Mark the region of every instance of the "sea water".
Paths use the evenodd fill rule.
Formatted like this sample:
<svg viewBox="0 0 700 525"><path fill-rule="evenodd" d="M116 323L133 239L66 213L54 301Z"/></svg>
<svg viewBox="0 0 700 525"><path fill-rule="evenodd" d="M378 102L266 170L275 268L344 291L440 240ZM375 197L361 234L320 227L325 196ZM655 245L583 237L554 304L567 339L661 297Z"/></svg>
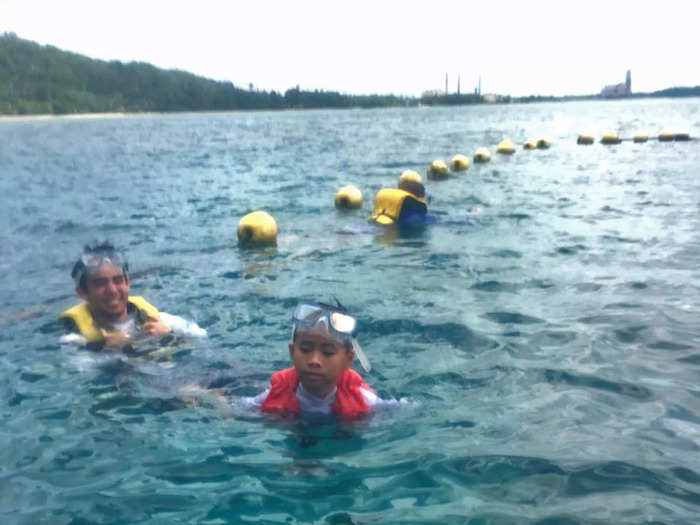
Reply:
<svg viewBox="0 0 700 525"><path fill-rule="evenodd" d="M576 145L577 133L616 130L625 139L642 129L653 138L664 128L682 129L700 137L699 99L662 99L400 109L144 115L82 119L12 119L0 121L0 272L0 520L4 523L417 523L698 523L700 504L700 141ZM337 298L359 317L360 341L374 366L365 378L382 397L408 401L359 423L270 421L236 402L265 389L271 371L287 366L291 311L298 300ZM105 238L128 250L133 289L163 310L193 320L208 331L208 339L182 341L163 359L122 358L59 345L58 313L76 302L70 270L84 244ZM471 156L478 146L491 149L492 161L439 181L425 180L433 223L406 231L377 228L366 222L377 190L395 186L401 170L414 169L424 175L430 161L460 153ZM266 209L279 223L277 247L247 250L237 248L236 223L246 212ZM362 209L342 213L333 207L334 193L344 184L355 184L365 196ZM192 385L220 387L228 403L181 394ZM550 149L527 151L519 147L526 138L549 138ZM494 146L507 136L519 146L513 156L496 155Z"/></svg>

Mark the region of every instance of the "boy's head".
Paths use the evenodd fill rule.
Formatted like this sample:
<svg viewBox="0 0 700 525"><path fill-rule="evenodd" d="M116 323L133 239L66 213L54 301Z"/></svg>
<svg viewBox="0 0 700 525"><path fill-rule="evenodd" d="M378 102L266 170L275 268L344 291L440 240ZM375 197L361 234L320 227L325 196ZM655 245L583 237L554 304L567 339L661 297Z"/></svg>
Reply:
<svg viewBox="0 0 700 525"><path fill-rule="evenodd" d="M365 369L370 370L369 364L355 337L357 330L356 319L347 313L342 306L334 307L320 303L304 303L298 305L294 311L292 337L289 346L291 360L305 389L316 396L323 397L332 391L335 386L338 375L344 370L350 368L356 355Z"/></svg>

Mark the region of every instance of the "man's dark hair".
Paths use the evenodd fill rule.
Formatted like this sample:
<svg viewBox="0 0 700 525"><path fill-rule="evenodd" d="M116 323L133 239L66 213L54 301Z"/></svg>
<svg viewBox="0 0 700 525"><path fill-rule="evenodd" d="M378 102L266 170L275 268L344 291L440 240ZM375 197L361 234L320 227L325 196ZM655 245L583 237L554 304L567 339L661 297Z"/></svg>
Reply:
<svg viewBox="0 0 700 525"><path fill-rule="evenodd" d="M103 257L113 259L115 256L120 255L119 251L110 241L96 241L93 245L85 244L82 254L74 266L71 272L71 276L74 280L78 274L82 272L78 285L81 290L87 291L86 284L87 275L85 271L86 267L83 261L83 257L87 255L96 254L102 255ZM128 276L128 265L124 259L122 266L123 273Z"/></svg>
<svg viewBox="0 0 700 525"><path fill-rule="evenodd" d="M398 188L411 193L417 197L421 198L425 197L425 188L423 184L419 182L411 180L401 180Z"/></svg>

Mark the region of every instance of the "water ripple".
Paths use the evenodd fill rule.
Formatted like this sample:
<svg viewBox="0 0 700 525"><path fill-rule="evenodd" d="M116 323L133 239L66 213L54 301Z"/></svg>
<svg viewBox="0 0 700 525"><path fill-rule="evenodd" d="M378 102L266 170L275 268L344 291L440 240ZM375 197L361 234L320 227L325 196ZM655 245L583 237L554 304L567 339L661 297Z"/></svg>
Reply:
<svg viewBox="0 0 700 525"><path fill-rule="evenodd" d="M598 129L602 121L624 134L678 125L700 134L697 99L632 100L342 111L247 112L128 116L110 119L0 119L0 181L6 221L0 246L5 306L0 314L0 424L0 516L12 523L247 523L424 524L503 523L522 524L695 523L700 510L700 389L699 212L696 142L578 146L574 140L580 129ZM402 402L355 423L268 419L239 401L268 387L270 371L289 365L290 312L299 300L331 300L335 295L358 317L358 337L374 367L362 377L384 398L402 398ZM182 342L167 362L86 352L58 343L57 313L77 301L68 273L83 244L105 238L126 247L133 267L157 270L132 273L132 291L169 312L197 320L210 334L202 342ZM377 190L392 186L403 169L424 171L431 160L494 145L506 135L516 139L550 134L551 149L519 152L441 181L425 180L432 222L416 229L380 229L365 222ZM242 250L236 246L236 219L254 209L266 209L278 221L279 241L275 248ZM360 210L338 214L333 205L334 192L347 183L358 185L366 199ZM183 385L217 389L223 398L182 396Z"/></svg>
<svg viewBox="0 0 700 525"><path fill-rule="evenodd" d="M618 381L612 381L591 375L575 374L563 371L548 369L544 371L544 376L547 381L554 384L561 383L573 386L578 386L611 392L633 398L639 401L647 401L653 399L653 393L648 389L639 385Z"/></svg>
<svg viewBox="0 0 700 525"><path fill-rule="evenodd" d="M481 315L482 317L500 324L526 324L524 325L542 323L546 322L542 319L515 312L489 312Z"/></svg>
<svg viewBox="0 0 700 525"><path fill-rule="evenodd" d="M367 333L368 337L391 337L400 334L411 336L414 341L429 342L433 344L437 341L444 341L461 350L474 351L485 348L491 348L495 346L495 342L485 337L476 334L465 325L456 323L424 324L414 320L402 319L389 319L385 320L375 320L368 323L363 323L363 332Z"/></svg>

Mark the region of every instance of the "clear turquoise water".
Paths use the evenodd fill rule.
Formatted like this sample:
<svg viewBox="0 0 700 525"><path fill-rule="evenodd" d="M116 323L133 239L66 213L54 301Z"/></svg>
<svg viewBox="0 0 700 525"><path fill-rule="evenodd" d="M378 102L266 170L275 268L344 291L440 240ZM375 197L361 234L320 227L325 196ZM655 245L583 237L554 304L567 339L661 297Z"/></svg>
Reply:
<svg viewBox="0 0 700 525"><path fill-rule="evenodd" d="M700 137L700 99L350 111L149 115L115 118L0 121L1 258L0 369L0 520L4 523L665 523L696 523L700 512L700 172L700 142L576 146L578 132L617 129L624 138L641 128L653 136L666 127L680 127ZM355 425L275 424L237 408L183 404L178 391L184 383L225 384L233 397L262 391L272 370L285 366L291 307L300 299L337 297L361 317L361 341L375 368L365 377L383 397L408 397L414 404ZM127 247L135 277L131 287L164 310L194 319L210 332L207 341L183 343L171 363L111 359L59 347L56 314L74 302L69 271L83 243L106 238ZM430 161L483 147L492 148L493 161L441 182L427 181L431 211L440 221L409 233L376 230L365 222L377 189L393 185L404 168L424 172ZM242 251L235 244L238 218L253 209L265 209L277 219L281 237L277 249ZM506 135L519 144L526 138L550 137L552 149L496 156L495 144ZM361 210L341 214L332 207L335 190L350 182L361 188L366 202Z"/></svg>

